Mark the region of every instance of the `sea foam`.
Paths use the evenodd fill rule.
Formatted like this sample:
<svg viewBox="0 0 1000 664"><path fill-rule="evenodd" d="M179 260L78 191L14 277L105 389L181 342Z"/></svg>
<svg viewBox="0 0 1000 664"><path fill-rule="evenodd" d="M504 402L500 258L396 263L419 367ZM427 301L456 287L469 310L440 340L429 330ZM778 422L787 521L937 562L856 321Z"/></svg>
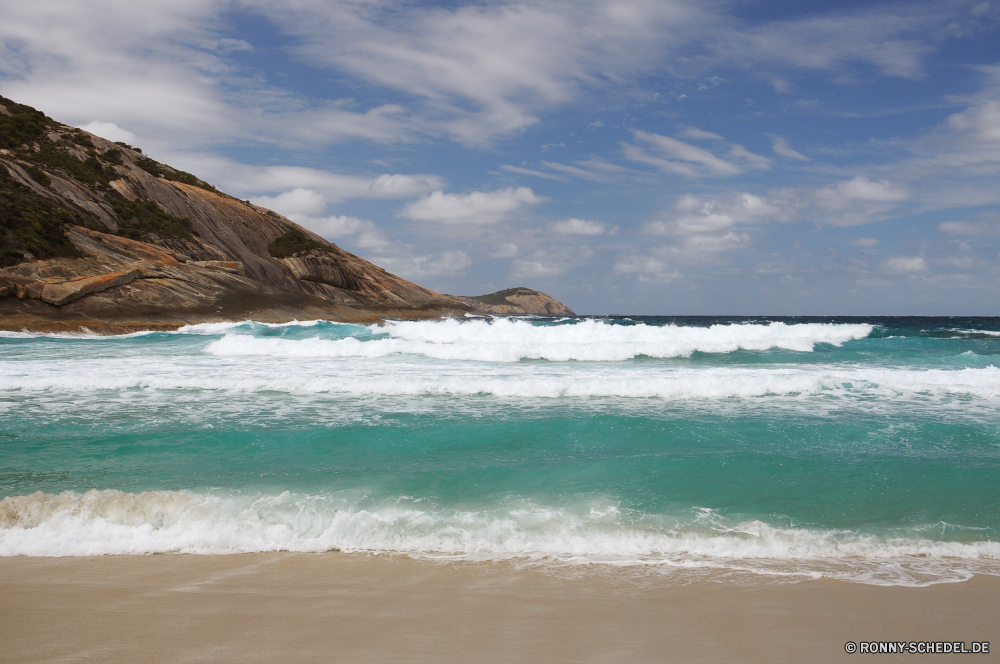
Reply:
<svg viewBox="0 0 1000 664"><path fill-rule="evenodd" d="M492 364L488 370L473 364L458 362L368 360L364 358L275 358L262 355L256 363L246 363L232 356L223 364L168 357L145 357L141 363L131 358L107 358L65 364L31 360L3 370L3 393L9 398L40 393L95 395L102 390L176 390L206 394L265 393L329 397L416 396L486 396L515 399L600 398L722 402L732 399L766 399L766 403L816 401L843 406L895 407L902 403L931 405L958 398L984 400L984 407L1000 399L1000 368L926 369L840 365L712 366L708 367L639 365L624 370L606 362L572 370L560 363L528 364ZM222 339L233 348L254 347L261 342L283 341L229 336ZM309 346L309 340L287 342Z"/></svg>
<svg viewBox="0 0 1000 664"><path fill-rule="evenodd" d="M638 565L668 570L740 571L760 574L834 578L884 585L917 585L965 579L975 573L1000 574L1000 541L939 541L925 537L919 528L903 533L878 534L775 526L758 520L732 521L704 508L679 517L635 514L607 501L592 501L569 507L553 507L515 499L488 510L438 509L406 497L361 505L344 498L293 493L222 496L186 492L154 491L134 494L113 490L92 490L85 493L33 494L0 500L0 556L74 556L165 553L221 554L271 551L400 553L418 557L453 560L519 560L536 563Z"/></svg>
<svg viewBox="0 0 1000 664"><path fill-rule="evenodd" d="M695 352L719 354L741 350L762 351L774 348L811 353L817 344L840 345L847 341L866 338L874 328L867 324L811 324L787 325L783 323L716 325L709 327L693 327L608 324L597 320L584 320L565 324L539 325L523 320L500 319L492 321L446 319L448 320L391 322L369 328L375 338L301 339L260 338L241 334L229 334L207 347L206 352L221 356L255 356L332 358L353 357L376 358L391 355L418 355L441 360L500 362L516 362L523 359L562 361L620 362L642 356L653 358L689 357Z"/></svg>

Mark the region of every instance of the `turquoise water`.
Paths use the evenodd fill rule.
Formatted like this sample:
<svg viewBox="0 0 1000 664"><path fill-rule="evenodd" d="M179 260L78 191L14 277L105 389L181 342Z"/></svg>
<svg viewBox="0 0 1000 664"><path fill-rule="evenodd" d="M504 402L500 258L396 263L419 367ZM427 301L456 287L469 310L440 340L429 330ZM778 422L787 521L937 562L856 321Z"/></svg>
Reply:
<svg viewBox="0 0 1000 664"><path fill-rule="evenodd" d="M273 326L251 323L192 326L175 333L144 333L115 338L2 333L0 349L0 555L83 555L182 551L197 553L280 550L397 552L439 559L513 559L544 564L637 565L671 574L826 576L868 583L918 585L1000 573L1000 319L777 319L638 318L402 322L370 327L317 322Z"/></svg>

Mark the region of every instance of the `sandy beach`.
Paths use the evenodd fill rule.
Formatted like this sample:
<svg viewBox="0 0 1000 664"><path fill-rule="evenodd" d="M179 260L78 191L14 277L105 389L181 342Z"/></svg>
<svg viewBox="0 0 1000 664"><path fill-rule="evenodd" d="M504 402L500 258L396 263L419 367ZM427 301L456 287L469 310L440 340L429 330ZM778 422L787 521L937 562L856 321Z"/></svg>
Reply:
<svg viewBox="0 0 1000 664"><path fill-rule="evenodd" d="M434 564L405 558L331 553L327 554L252 554L221 556L170 555L0 559L0 661L9 662L519 662L841 662L867 656L845 653L846 641L999 641L1000 578L980 576L964 583L917 588L871 586L823 580L794 583L699 581L687 584L633 572L551 573L493 563ZM997 654L971 656L977 661L993 661ZM948 660L948 655L929 655L920 661Z"/></svg>

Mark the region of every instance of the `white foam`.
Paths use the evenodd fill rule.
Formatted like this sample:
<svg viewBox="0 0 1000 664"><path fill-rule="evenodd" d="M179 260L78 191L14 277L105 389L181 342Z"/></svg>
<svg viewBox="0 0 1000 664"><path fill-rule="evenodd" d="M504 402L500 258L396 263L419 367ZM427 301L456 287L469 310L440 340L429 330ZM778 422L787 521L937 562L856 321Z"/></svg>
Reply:
<svg viewBox="0 0 1000 664"><path fill-rule="evenodd" d="M269 392L298 395L366 396L488 396L519 399L600 398L723 402L730 399L757 400L767 396L767 403L791 402L890 407L906 403L929 406L957 398L970 407L969 398L983 400L983 406L995 407L1000 395L1000 370L996 367L945 369L880 368L861 365L793 365L667 366L647 362L628 367L602 362L575 366L558 363L484 365L424 359L413 361L370 360L366 358L275 358L262 355L258 361L247 362L245 357L169 356L105 357L70 362L35 359L0 364L0 394L62 393L94 397L101 390L179 390L228 394ZM252 346L281 340L228 334L220 343ZM308 346L318 340L290 341L293 347ZM367 345L354 338L344 348Z"/></svg>
<svg viewBox="0 0 1000 664"><path fill-rule="evenodd" d="M301 327L306 328L315 327L322 323L333 325L343 325L338 323L316 319L317 320L301 321L295 320L284 323L269 323L247 320L236 322L206 323L187 325L181 327L172 333L179 334L218 335L239 328L251 328L255 326L272 329Z"/></svg>
<svg viewBox="0 0 1000 664"><path fill-rule="evenodd" d="M741 350L762 351L774 348L811 353L817 344L840 345L847 341L866 338L874 328L868 324L848 325L818 324L786 325L780 322L767 325L715 325L707 328L693 327L635 325L629 326L608 324L602 321L588 320L562 325L534 325L527 321L502 319L492 321L447 319L445 320L392 322L370 328L372 333L383 338L303 339L260 338L230 334L208 346L206 353L225 357L245 357L249 356L337 358L352 357L375 358L393 355L415 355L443 360L509 362L529 359L619 362L642 356L653 358L689 357L696 352L719 354Z"/></svg>
<svg viewBox="0 0 1000 664"><path fill-rule="evenodd" d="M979 335L994 337L1000 337L1000 331L983 330L975 329L949 328L951 329L948 331L956 332L964 334Z"/></svg>
<svg viewBox="0 0 1000 664"><path fill-rule="evenodd" d="M778 527L755 520L730 523L708 509L683 518L624 513L615 503L598 501L571 507L552 507L515 499L485 511L433 508L405 497L365 505L342 497L293 494L241 496L217 496L183 492L155 491L136 494L93 490L82 494L70 492L8 497L0 502L0 556L75 556L179 552L201 554L273 551L362 551L454 559L517 559L571 563L660 566L665 569L713 569L832 577L877 584L912 585L961 580L975 573L1000 573L1000 543L988 541L939 541L922 536L918 529L882 536L845 531Z"/></svg>

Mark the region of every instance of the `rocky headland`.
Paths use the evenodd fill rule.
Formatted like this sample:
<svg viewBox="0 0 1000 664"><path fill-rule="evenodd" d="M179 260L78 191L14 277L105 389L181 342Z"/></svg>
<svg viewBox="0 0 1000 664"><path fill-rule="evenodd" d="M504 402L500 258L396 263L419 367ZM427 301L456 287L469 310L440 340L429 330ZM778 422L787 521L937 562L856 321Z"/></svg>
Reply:
<svg viewBox="0 0 1000 664"><path fill-rule="evenodd" d="M105 139L55 121L36 110L0 97L0 329L10 330L124 332L142 329L170 329L191 323L253 319L264 322L317 319L351 322L481 315L573 315L569 308L544 294L523 287L477 297L448 296L418 286L348 252L273 211L227 195L199 178L146 157L139 148Z"/></svg>
<svg viewBox="0 0 1000 664"><path fill-rule="evenodd" d="M517 287L496 292L491 294L478 296L450 296L482 313L497 316L516 316L529 315L552 316L572 316L576 315L569 307L544 293L523 287Z"/></svg>

